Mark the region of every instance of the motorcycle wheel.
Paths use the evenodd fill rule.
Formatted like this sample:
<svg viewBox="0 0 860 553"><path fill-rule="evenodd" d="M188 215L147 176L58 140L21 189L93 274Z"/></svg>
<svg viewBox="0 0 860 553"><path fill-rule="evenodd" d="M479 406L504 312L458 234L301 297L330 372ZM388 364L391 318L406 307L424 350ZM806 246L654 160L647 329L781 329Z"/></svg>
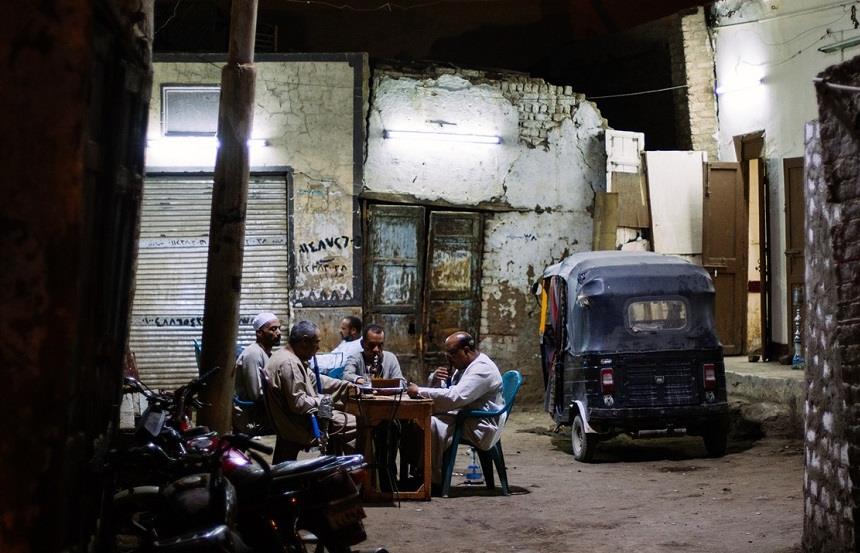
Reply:
<svg viewBox="0 0 860 553"><path fill-rule="evenodd" d="M109 515L109 551L116 553L139 551L147 547L152 539L151 530L158 512L163 509L163 498L157 493L153 491L122 496L119 494L114 498Z"/></svg>

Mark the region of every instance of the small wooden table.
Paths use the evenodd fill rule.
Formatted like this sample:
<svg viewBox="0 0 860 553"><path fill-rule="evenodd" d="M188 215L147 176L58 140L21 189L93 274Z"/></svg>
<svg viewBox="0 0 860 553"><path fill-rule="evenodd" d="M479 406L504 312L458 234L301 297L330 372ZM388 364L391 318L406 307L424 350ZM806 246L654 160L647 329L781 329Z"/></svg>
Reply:
<svg viewBox="0 0 860 553"><path fill-rule="evenodd" d="M364 445L363 453L368 463L375 464L373 437L373 429L382 423L393 419L400 420L413 421L423 434L421 455L423 459L423 481L417 489L410 491L384 492L379 489L379 475L377 470L371 470L371 484L362 488L362 498L369 501L414 500L431 500L431 418L433 402L431 399L411 399L405 395L401 398L390 396L374 396L366 395L356 398L350 398L346 404L346 411L356 416L360 440Z"/></svg>

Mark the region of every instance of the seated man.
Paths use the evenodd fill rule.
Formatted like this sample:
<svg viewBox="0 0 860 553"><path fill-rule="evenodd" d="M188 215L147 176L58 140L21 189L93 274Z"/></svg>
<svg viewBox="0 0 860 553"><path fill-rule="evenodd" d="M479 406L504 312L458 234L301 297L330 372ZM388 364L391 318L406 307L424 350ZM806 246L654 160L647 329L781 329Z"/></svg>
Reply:
<svg viewBox="0 0 860 553"><path fill-rule="evenodd" d="M360 353L354 354L348 359L344 370L343 379L359 385L370 383L370 377L404 380L397 357L393 353L383 350L384 342L384 330L380 325L372 324L365 327L361 341L362 349Z"/></svg>
<svg viewBox="0 0 860 553"><path fill-rule="evenodd" d="M359 353L362 349L361 342L362 326L362 322L360 318L353 316L348 316L343 318L340 324L340 333L343 339L338 346L332 350L332 353L342 352L346 361L351 355Z"/></svg>
<svg viewBox="0 0 860 553"><path fill-rule="evenodd" d="M466 332L458 331L448 337L445 343L447 359L455 371L451 376L448 368L438 367L430 376L430 387L420 387L413 383L408 384L407 393L414 398L422 397L433 399L434 414L431 420L432 444L432 480L434 484L441 485L441 472L445 451L451 446L457 409L497 410L504 406L501 374L494 362L487 356L476 349L474 339ZM496 417L467 419L464 425L463 438L480 449L488 449L493 443L502 422Z"/></svg>
<svg viewBox="0 0 860 553"><path fill-rule="evenodd" d="M245 348L236 360L235 369L235 393L240 401L254 403L252 407L243 407L238 417L234 411L234 425L239 431L255 433L260 427L264 426L266 415L263 402L260 374L271 354L272 348L280 343L280 321L274 313L265 312L257 315L252 322L256 335L256 341Z"/></svg>
<svg viewBox="0 0 860 553"><path fill-rule="evenodd" d="M264 372L270 384L266 387L265 401L277 438L273 462L296 459L299 450L312 445L314 439L309 415L317 412L322 394L330 394L335 405L342 404L349 393L357 391L352 384L322 375L318 381L308 363L319 348L319 331L316 325L307 321L299 321L290 330L288 344L273 355L266 364ZM343 445L354 439L356 434L356 417L335 409L328 427L328 435Z"/></svg>

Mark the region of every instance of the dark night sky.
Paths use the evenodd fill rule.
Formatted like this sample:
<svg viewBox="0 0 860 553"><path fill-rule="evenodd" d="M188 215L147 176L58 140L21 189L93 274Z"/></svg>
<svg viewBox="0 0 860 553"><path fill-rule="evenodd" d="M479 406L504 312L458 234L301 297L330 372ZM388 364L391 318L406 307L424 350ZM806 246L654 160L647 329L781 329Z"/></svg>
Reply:
<svg viewBox="0 0 860 553"><path fill-rule="evenodd" d="M413 60L435 60L475 66L528 70L554 51L574 47L581 42L625 30L679 11L687 7L708 4L699 0L437 0L385 2L381 0L260 0L258 26L263 32L276 24L278 28L279 52L332 52L365 51L373 58ZM157 51L225 51L229 22L229 2L225 0L161 0L156 3Z"/></svg>

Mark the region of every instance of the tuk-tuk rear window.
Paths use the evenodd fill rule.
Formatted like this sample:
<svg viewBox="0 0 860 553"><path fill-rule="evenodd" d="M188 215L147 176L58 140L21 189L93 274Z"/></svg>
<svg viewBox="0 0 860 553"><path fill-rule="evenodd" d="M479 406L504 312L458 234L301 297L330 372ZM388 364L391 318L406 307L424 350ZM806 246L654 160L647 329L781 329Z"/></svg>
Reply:
<svg viewBox="0 0 860 553"><path fill-rule="evenodd" d="M679 298L663 298L632 301L627 306L627 323L628 329L635 333L642 332L651 332L681 330L687 326L687 307L686 302Z"/></svg>

